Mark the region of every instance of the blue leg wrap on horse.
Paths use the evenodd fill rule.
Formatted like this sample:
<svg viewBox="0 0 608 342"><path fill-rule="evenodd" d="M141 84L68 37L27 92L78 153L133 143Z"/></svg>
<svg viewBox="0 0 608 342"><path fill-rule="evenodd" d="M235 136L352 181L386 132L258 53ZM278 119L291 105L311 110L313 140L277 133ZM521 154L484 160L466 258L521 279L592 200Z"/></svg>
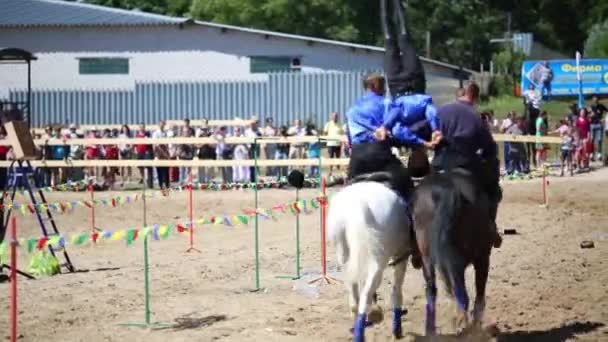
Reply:
<svg viewBox="0 0 608 342"><path fill-rule="evenodd" d="M401 337L402 335L402 321L403 311L399 308L393 308L393 320L392 331L393 335L397 337Z"/></svg>
<svg viewBox="0 0 608 342"><path fill-rule="evenodd" d="M454 293L458 304L458 308L462 311L466 312L468 308L468 297L465 289L460 287L461 286L456 286L454 289Z"/></svg>
<svg viewBox="0 0 608 342"><path fill-rule="evenodd" d="M426 326L427 332L434 333L435 329L436 312L435 311L436 299L436 295L437 291L436 287L432 286L433 287L427 288L427 293L426 316Z"/></svg>
<svg viewBox="0 0 608 342"><path fill-rule="evenodd" d="M353 342L364 342L365 340L366 315L367 314L359 314L356 319L353 334Z"/></svg>

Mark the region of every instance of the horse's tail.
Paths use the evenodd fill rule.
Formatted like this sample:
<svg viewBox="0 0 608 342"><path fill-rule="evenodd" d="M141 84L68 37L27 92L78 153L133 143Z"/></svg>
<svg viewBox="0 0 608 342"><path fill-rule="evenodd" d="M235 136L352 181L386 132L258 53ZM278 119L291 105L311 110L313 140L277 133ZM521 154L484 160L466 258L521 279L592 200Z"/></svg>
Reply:
<svg viewBox="0 0 608 342"><path fill-rule="evenodd" d="M333 241L336 248L337 257L339 265L344 265L348 262L350 251L346 235L346 228L345 213L339 209L341 197L339 193L332 202L332 206L330 206L327 218L328 234L330 241Z"/></svg>
<svg viewBox="0 0 608 342"><path fill-rule="evenodd" d="M432 197L433 201L436 205L436 209L431 224L429 235L430 258L433 264L437 266L445 281L448 293L452 294L453 285L459 281L458 277L464 277L465 260L456 249L454 245L454 228L456 225L457 214L461 207L461 200L460 195L452 182L448 180L432 186Z"/></svg>

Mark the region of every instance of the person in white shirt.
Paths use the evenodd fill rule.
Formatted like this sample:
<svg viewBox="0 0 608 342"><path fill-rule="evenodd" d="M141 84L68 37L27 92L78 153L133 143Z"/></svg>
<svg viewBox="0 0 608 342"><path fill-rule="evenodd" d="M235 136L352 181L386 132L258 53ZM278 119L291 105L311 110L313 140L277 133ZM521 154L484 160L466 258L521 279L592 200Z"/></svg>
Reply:
<svg viewBox="0 0 608 342"><path fill-rule="evenodd" d="M265 120L267 125L263 128L262 133L264 137L277 137L278 132L273 123L273 119L269 117ZM266 159L274 159L277 149L277 145L273 143L269 143L265 145L264 150ZM269 175L275 176L277 173L277 167L268 167L266 172L268 176Z"/></svg>
<svg viewBox="0 0 608 342"><path fill-rule="evenodd" d="M303 143L292 143L290 146L289 159L304 159L305 144ZM306 135L306 129L302 125L301 120L296 119L293 126L288 129L288 136L293 137L302 137Z"/></svg>
<svg viewBox="0 0 608 342"><path fill-rule="evenodd" d="M236 182L250 182L250 168L247 166L233 166L233 180ZM239 144L235 146L233 160L247 160L249 156L249 149L246 144ZM240 127L235 127L234 132L234 137L245 137Z"/></svg>
<svg viewBox="0 0 608 342"><path fill-rule="evenodd" d="M258 120L255 118L253 118L249 128L245 129L245 137L252 138L257 138L262 137L262 133L258 126ZM260 150L259 145L249 145L249 158L252 159L257 156L258 159L260 156ZM250 169L250 181L255 183L256 174L257 170L252 166Z"/></svg>
<svg viewBox="0 0 608 342"><path fill-rule="evenodd" d="M232 160L231 150L229 146L225 142L226 136L228 138L227 127L223 126L218 129L214 137L217 141L216 150L216 156L217 160ZM222 183L232 183L232 176L231 167L223 166L219 167L222 177Z"/></svg>
<svg viewBox="0 0 608 342"><path fill-rule="evenodd" d="M327 122L324 128L324 134L331 138L334 138L338 140L329 140L326 144L328 149L329 157L332 158L341 158L341 141L345 133L341 125L338 120L338 113L332 112L330 115L330 121ZM333 166L330 166L330 175L333 169ZM337 168L340 169L339 165Z"/></svg>
<svg viewBox="0 0 608 342"><path fill-rule="evenodd" d="M529 89L524 92L525 103L528 112L527 121L527 135L536 135L536 126L535 124L540 114L541 102L542 97L541 93L536 90L534 85L530 84ZM536 145L533 143L527 143L527 158L535 163L536 161L535 157L536 153ZM536 167L536 164L533 165Z"/></svg>
<svg viewBox="0 0 608 342"><path fill-rule="evenodd" d="M169 167L156 167L157 175L158 182L161 189L167 189L170 187L169 172ZM170 151L168 145L164 144L159 144L154 146L154 154L156 159L161 160L167 160L171 158ZM165 121L161 121L157 130L153 132L152 137L154 139L158 139L167 138L167 132L165 128Z"/></svg>
<svg viewBox="0 0 608 342"><path fill-rule="evenodd" d="M507 115L507 116L502 122L500 127L500 131L501 133L505 133L509 127L511 127L513 124L513 116L514 116L513 112L509 112Z"/></svg>

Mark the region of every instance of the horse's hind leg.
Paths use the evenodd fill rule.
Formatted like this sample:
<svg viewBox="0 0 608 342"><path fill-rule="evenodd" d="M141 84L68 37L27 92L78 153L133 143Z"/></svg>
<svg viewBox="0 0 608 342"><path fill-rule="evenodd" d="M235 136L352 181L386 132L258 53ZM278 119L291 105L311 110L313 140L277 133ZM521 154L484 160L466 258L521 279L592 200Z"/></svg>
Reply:
<svg viewBox="0 0 608 342"><path fill-rule="evenodd" d="M355 278L354 282L352 279L347 285L347 288L349 296L349 306L353 316L353 318L356 318L359 304L359 285Z"/></svg>
<svg viewBox="0 0 608 342"><path fill-rule="evenodd" d="M476 295L473 313L473 320L475 324L482 324L485 308L485 293L489 270L489 258L490 260L489 254L479 258L474 262L475 274Z"/></svg>
<svg viewBox="0 0 608 342"><path fill-rule="evenodd" d="M457 319L456 323L458 328L466 328L468 324L468 315L469 299L466 287L465 280L465 272L464 268L454 270L451 276L452 278L453 294L456 300L457 304Z"/></svg>
<svg viewBox="0 0 608 342"><path fill-rule="evenodd" d="M435 269L429 257L425 256L423 259L423 273L426 283L426 296L427 300L426 311L426 323L425 330L427 335L431 336L436 334L436 299L437 295L436 278Z"/></svg>
<svg viewBox="0 0 608 342"><path fill-rule="evenodd" d="M368 309L372 302L373 296L380 284L382 279L382 273L384 264L386 264L387 260L382 260L382 262L373 259L369 261L367 272L367 277L360 292L358 315L355 322L353 337L353 341L358 342L364 342L365 338L365 330L367 314Z"/></svg>
<svg viewBox="0 0 608 342"><path fill-rule="evenodd" d="M393 317L392 332L394 337L399 338L403 337L402 328L402 322L401 320L404 313L402 309L403 301L403 296L402 289L407 266L407 257L406 259L393 266L394 274L394 280L392 288L392 303Z"/></svg>

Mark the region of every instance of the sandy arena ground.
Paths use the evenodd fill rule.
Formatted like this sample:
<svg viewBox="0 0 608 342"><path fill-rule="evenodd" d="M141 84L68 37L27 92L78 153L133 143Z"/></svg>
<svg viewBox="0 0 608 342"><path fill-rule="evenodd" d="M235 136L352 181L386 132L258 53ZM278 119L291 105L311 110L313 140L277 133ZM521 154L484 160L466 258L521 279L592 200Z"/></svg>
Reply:
<svg viewBox="0 0 608 342"><path fill-rule="evenodd" d="M74 265L90 272L62 275L30 281L19 278L19 321L20 341L298 341L349 341L352 322L347 307L345 290L341 284L309 288L304 284L320 272L319 211L302 217L302 268L306 280L293 281L275 277L294 272L294 216L282 215L277 221L262 221L260 228L262 291L254 293L254 270L253 225L231 227L203 226L196 229L195 245L202 253L184 253L188 246L187 235L173 234L167 241L150 241L151 285L153 320L174 324L166 329L123 328L119 323L144 321L143 279L143 250L141 240L128 247L123 241L68 249ZM503 228L516 228L519 235L506 236L503 248L494 251L488 289L486 324L496 322L501 332L496 341L563 341L567 340L608 341L608 174L608 168L589 174L550 180L550 209L541 208L540 179L505 184L505 197L499 212L499 225ZM404 320L405 341L422 341L425 298L421 272L409 269L404 287L405 305L410 311ZM212 214L238 214L242 208L253 208L253 193L249 191L199 192L195 193L196 217ZM142 223L142 202L135 204L97 210L97 227L110 230L140 227ZM186 217L186 193L175 193L168 197L148 200L148 223L171 223ZM90 231L90 212L83 207L70 214L56 216L60 229L65 234ZM386 341L391 339L387 276L379 294L387 316L383 323L367 330L368 341ZM453 306L440 289L438 325L444 340L471 340L451 337L455 332L451 323ZM295 192L288 190L266 190L260 193L261 208L293 200ZM8 282L0 285L0 335L8 336ZM23 237L39 236L34 219L19 216L19 234ZM84 193L52 193L49 200L73 200L87 198ZM580 249L581 240L594 240L595 249ZM301 192L302 199L317 196L317 189ZM328 250L330 269L336 266L332 247ZM473 296L473 272L468 272L468 286ZM113 193L97 193L97 198L109 198ZM21 257L20 266L27 269L26 258Z"/></svg>

